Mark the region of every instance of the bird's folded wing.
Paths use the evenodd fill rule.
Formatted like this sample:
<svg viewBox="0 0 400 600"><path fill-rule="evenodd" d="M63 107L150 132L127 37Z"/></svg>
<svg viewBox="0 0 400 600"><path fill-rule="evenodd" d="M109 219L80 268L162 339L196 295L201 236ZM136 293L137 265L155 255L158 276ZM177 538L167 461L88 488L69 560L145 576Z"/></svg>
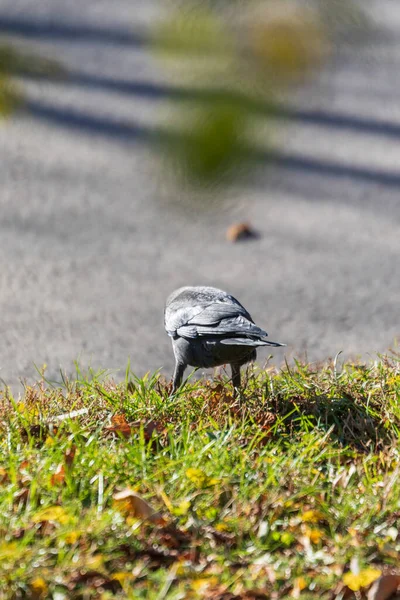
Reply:
<svg viewBox="0 0 400 600"><path fill-rule="evenodd" d="M188 320L187 324L201 326L210 326L217 325L226 319L243 317L251 322L251 318L248 312L241 305L228 303L216 302L205 307L202 311L195 314Z"/></svg>
<svg viewBox="0 0 400 600"><path fill-rule="evenodd" d="M207 305L203 304L198 304L194 305L184 306L177 308L172 309L167 308L165 314L165 328L168 334L172 336L176 334L178 329L182 327L187 325L196 315L200 313L205 309Z"/></svg>
<svg viewBox="0 0 400 600"><path fill-rule="evenodd" d="M182 335L178 330L184 327L200 326L211 327L218 325L224 319L237 317L242 315L251 321L251 317L244 308L239 304L233 304L221 302L215 302L206 304L202 303L176 308L173 310L167 309L165 316L165 328L169 334L178 333L178 335ZM197 335L191 335L188 337L197 337Z"/></svg>
<svg viewBox="0 0 400 600"><path fill-rule="evenodd" d="M199 319L197 315L187 324L177 329L177 334L182 337L193 338L208 336L214 336L223 338L239 336L262 337L268 336L266 332L257 326L242 315L237 315L234 317L228 318L224 317L207 324L203 324L204 319Z"/></svg>

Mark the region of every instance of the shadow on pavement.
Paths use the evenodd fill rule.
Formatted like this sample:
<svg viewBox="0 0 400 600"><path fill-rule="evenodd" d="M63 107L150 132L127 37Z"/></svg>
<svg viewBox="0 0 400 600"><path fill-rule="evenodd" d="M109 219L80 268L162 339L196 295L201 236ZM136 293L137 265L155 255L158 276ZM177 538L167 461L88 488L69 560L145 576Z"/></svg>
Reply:
<svg viewBox="0 0 400 600"><path fill-rule="evenodd" d="M93 27L87 24L57 22L37 19L38 18L23 19L1 15L0 18L0 34L15 35L31 39L58 41L64 41L92 43L102 43L111 44L117 46L137 46L141 47L147 43L147 36L145 32L134 28L133 25L125 30L122 29L102 28L98 26Z"/></svg>
<svg viewBox="0 0 400 600"><path fill-rule="evenodd" d="M178 143L182 137L179 133L156 127L152 128L144 125L121 121L114 121L83 112L57 108L38 101L28 100L26 106L29 114L38 119L52 123L58 126L83 132L130 142L152 143L162 148L167 144ZM259 163L272 163L287 170L292 171L311 173L316 175L340 178L351 178L359 181L370 182L392 187L400 186L400 172L386 171L341 164L330 161L322 161L317 159L298 156L288 153L274 153L250 148L250 158Z"/></svg>

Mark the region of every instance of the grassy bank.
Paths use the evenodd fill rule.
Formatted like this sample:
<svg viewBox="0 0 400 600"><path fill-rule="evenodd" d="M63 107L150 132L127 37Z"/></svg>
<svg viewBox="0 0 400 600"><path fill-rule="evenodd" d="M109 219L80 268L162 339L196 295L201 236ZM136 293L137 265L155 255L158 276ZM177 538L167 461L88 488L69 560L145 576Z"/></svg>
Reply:
<svg viewBox="0 0 400 600"><path fill-rule="evenodd" d="M227 379L189 383L173 398L168 397L169 386L157 376L138 381L128 372L124 383L115 383L105 374L77 374L77 380L53 387L44 380L25 390L24 397L18 401L5 390L0 397L0 598L169 598L257 599L263 598L362 597L381 574L396 573L400 543L399 429L400 425L400 358L393 353L367 365L294 366L247 373L247 385L240 399L233 400Z"/></svg>

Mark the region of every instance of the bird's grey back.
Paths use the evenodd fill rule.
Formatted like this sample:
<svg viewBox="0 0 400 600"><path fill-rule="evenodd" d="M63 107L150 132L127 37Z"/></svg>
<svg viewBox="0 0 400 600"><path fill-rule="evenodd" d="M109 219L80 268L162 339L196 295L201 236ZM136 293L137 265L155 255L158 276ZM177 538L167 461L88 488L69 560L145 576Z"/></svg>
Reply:
<svg viewBox="0 0 400 600"><path fill-rule="evenodd" d="M243 306L232 296L217 288L205 286L191 287L187 286L175 290L168 298L166 302L165 315L165 329L170 336L174 337L176 330L187 324L195 317L204 311L211 305L215 305L220 307L219 313L219 318L241 316L253 322L251 316Z"/></svg>

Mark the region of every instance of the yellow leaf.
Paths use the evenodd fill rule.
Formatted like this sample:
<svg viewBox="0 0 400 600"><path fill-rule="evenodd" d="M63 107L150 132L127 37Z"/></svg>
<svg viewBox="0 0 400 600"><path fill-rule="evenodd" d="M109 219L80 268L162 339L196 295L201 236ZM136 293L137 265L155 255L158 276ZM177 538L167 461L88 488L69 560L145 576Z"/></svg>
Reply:
<svg viewBox="0 0 400 600"><path fill-rule="evenodd" d="M202 592L206 590L209 586L213 586L218 584L218 578L214 576L213 577L205 578L201 578L193 580L191 584L192 589L197 592Z"/></svg>
<svg viewBox="0 0 400 600"><path fill-rule="evenodd" d="M76 543L76 542L79 538L81 534L81 532L77 531L72 531L68 533L67 533L64 538L67 544L71 544L72 545Z"/></svg>
<svg viewBox="0 0 400 600"><path fill-rule="evenodd" d="M17 542L13 541L14 542L4 542L0 544L0 562L11 558L16 559L21 553L22 547L18 546Z"/></svg>
<svg viewBox="0 0 400 600"><path fill-rule="evenodd" d="M99 570L103 567L105 558L102 554L99 553L91 556L88 556L85 561L85 566L88 568L95 570Z"/></svg>
<svg viewBox="0 0 400 600"><path fill-rule="evenodd" d="M173 509L173 511L174 515L179 516L185 516L188 512L191 506L191 505L190 501L182 501L178 506Z"/></svg>
<svg viewBox="0 0 400 600"><path fill-rule="evenodd" d="M117 581L123 586L126 581L130 579L132 579L133 576L131 572L117 572L112 575L112 580L116 580Z"/></svg>
<svg viewBox="0 0 400 600"><path fill-rule="evenodd" d="M345 573L343 577L343 582L349 589L353 591L357 591L370 585L377 579L381 576L381 570L372 568L368 568L361 571L357 574L350 572Z"/></svg>
<svg viewBox="0 0 400 600"><path fill-rule="evenodd" d="M42 577L38 576L31 581L30 586L35 598L41 598L47 596L48 588L46 583Z"/></svg>
<svg viewBox="0 0 400 600"><path fill-rule="evenodd" d="M302 521L304 522L313 523L317 523L322 520L324 519L324 517L320 511L314 510L309 510L304 512L301 516Z"/></svg>
<svg viewBox="0 0 400 600"><path fill-rule="evenodd" d="M323 531L322 531L318 529L311 529L307 528L305 535L307 536L312 543L316 544L322 540L323 536Z"/></svg>
<svg viewBox="0 0 400 600"><path fill-rule="evenodd" d="M300 597L301 593L301 591L305 589L307 587L307 583L304 577L299 577L295 580L291 596L296 599Z"/></svg>
<svg viewBox="0 0 400 600"><path fill-rule="evenodd" d="M186 474L187 478L191 481L198 487L202 487L205 482L207 478L207 477L204 472L200 469L194 468L191 468L187 469Z"/></svg>
<svg viewBox="0 0 400 600"><path fill-rule="evenodd" d="M32 523L39 523L45 521L52 521L57 522L63 524L68 523L71 519L69 515L65 511L63 507L55 505L57 506L52 506L39 510L32 518Z"/></svg>
<svg viewBox="0 0 400 600"><path fill-rule="evenodd" d="M214 478L208 477L204 471L200 469L196 468L189 468L186 472L187 478L198 488L202 488L208 486L217 484L220 480L218 478Z"/></svg>
<svg viewBox="0 0 400 600"><path fill-rule="evenodd" d="M307 583L304 577L300 577L296 579L296 586L301 590L305 589L307 587Z"/></svg>

